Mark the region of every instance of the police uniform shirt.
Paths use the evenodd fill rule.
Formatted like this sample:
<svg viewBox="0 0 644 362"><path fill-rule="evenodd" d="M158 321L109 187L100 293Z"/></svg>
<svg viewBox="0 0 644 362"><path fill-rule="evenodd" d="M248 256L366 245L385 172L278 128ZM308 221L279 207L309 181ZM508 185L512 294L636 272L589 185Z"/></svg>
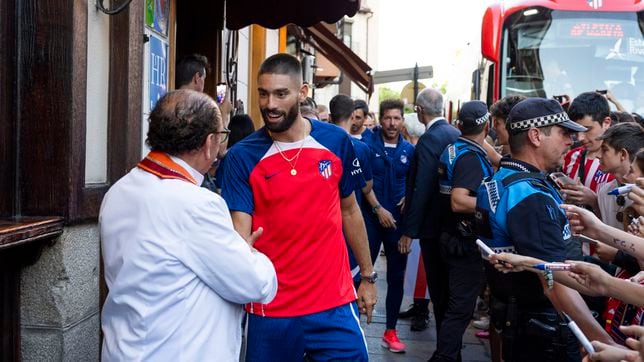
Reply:
<svg viewBox="0 0 644 362"><path fill-rule="evenodd" d="M566 258L565 252L566 248L564 237L570 233L567 219L554 198L539 192L536 192L524 199L508 211L507 219L508 231L517 253L523 255L534 257L549 262L563 262ZM516 163L531 172L541 172L530 164L513 159L512 162ZM521 168L508 167L520 170Z"/></svg>
<svg viewBox="0 0 644 362"><path fill-rule="evenodd" d="M468 152L459 158L454 166L453 175L453 184L452 189L459 188L468 189L470 196L476 197L478 188L485 175L481 167L481 163L476 155L472 152ZM463 220L468 220L473 221L473 214L466 214L453 212L451 208L451 197L446 197L447 205L446 209L448 215L447 220L451 226L456 222Z"/></svg>
<svg viewBox="0 0 644 362"><path fill-rule="evenodd" d="M505 212L505 215L497 215L498 218L504 218L504 231L507 241L497 240L502 243L509 242L508 251L515 251L519 254L537 258L550 262L566 260L565 245L570 238L570 229L564 213L559 207L558 195L552 195L555 190L534 179L529 179L515 182L505 189L503 198L507 204L507 211L500 211L497 206L497 212ZM490 266L486 264L486 272L493 295L503 302L508 302L508 296L516 297L519 305L527 306L551 308L551 304L544 295L539 276L528 271L523 272L506 274L500 273ZM505 157L501 161L501 167L492 179L500 182L511 175L524 172L541 173L538 169L531 165L523 162ZM497 252L506 251L506 247L496 248ZM478 205L484 195L479 195ZM485 197L490 198L489 192ZM500 238L501 234L493 237Z"/></svg>

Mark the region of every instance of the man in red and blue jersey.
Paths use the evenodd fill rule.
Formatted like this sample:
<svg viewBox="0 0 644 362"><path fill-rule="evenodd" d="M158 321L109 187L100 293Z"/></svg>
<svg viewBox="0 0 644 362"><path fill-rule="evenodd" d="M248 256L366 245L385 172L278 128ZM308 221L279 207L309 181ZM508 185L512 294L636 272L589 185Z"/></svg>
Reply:
<svg viewBox="0 0 644 362"><path fill-rule="evenodd" d="M346 132L336 126L304 118L300 114L299 103L308 94L308 86L302 82L301 65L297 59L287 54L277 54L265 60L260 67L258 81L259 105L265 126L237 144L228 153L222 183L222 194L231 211L235 229L242 235L250 235L252 230L263 227L265 231L253 246L268 256L275 266L278 282L278 291L274 300L267 304L252 303L246 306L249 313L246 361L286 361L301 360L305 354L312 359L366 361L368 357L365 339L359 324L358 312L366 314L368 323L376 301L375 274L371 261L364 222L355 198L354 189L361 170L349 137ZM349 269L345 235L360 267L361 283L356 296Z"/></svg>

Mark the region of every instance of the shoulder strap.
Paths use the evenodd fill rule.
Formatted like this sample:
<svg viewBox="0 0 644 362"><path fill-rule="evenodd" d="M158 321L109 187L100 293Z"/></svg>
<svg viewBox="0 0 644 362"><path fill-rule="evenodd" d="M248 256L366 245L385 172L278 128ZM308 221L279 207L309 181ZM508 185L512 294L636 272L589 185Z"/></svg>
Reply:
<svg viewBox="0 0 644 362"><path fill-rule="evenodd" d="M524 172L520 172L508 176L502 180L503 187L507 187L515 182L526 181L530 182L534 186L551 195L552 195L557 201L560 197L558 193L550 184L544 175L540 173L532 172L528 173Z"/></svg>
<svg viewBox="0 0 644 362"><path fill-rule="evenodd" d="M503 187L507 187L514 182L526 179L536 179L543 182L547 182L543 174L534 172L518 172L505 177L502 181Z"/></svg>

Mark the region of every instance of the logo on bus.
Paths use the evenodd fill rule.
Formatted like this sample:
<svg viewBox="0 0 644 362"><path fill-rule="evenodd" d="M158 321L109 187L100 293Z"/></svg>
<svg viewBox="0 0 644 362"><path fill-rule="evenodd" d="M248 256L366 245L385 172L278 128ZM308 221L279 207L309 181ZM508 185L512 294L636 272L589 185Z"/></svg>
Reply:
<svg viewBox="0 0 644 362"><path fill-rule="evenodd" d="M594 9L597 9L603 6L603 0L587 0L588 5Z"/></svg>

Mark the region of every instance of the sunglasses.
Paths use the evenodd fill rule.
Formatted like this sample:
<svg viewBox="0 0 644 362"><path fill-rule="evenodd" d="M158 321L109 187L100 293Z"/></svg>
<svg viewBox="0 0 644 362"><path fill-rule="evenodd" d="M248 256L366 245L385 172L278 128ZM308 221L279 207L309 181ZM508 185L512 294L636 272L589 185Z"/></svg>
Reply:
<svg viewBox="0 0 644 362"><path fill-rule="evenodd" d="M623 195L619 195L616 197L616 201L617 205L623 208L625 204L625 196ZM616 220L621 223L623 222L624 218L624 214L623 210L616 213Z"/></svg>

